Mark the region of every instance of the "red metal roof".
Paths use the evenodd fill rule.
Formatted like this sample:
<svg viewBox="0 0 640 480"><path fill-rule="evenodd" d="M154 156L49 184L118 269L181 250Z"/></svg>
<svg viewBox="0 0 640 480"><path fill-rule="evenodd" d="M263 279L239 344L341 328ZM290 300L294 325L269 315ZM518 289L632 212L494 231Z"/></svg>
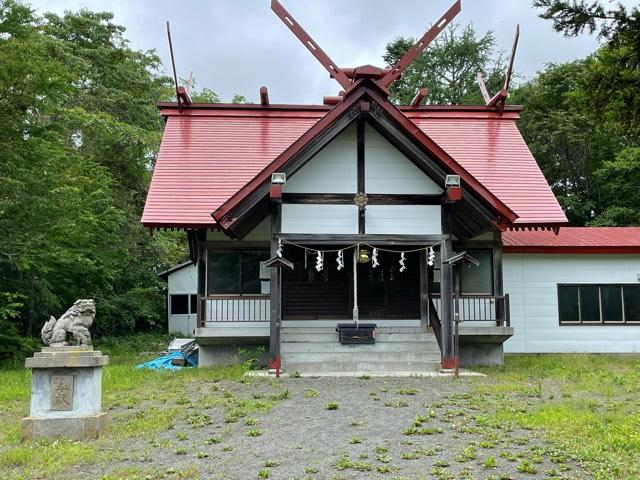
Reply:
<svg viewBox="0 0 640 480"><path fill-rule="evenodd" d="M210 214L248 183L331 109L321 106L263 106L195 105L180 113L173 105L163 104L161 110L167 121L142 219L143 225L153 228L173 227L186 228L202 228L216 226ZM402 113L519 217L515 223L522 225L539 224L550 225L566 223L566 219L539 168L516 127L517 109L508 108L502 116L486 107L446 107L401 108Z"/></svg>
<svg viewBox="0 0 640 480"><path fill-rule="evenodd" d="M502 233L503 249L505 253L640 253L640 227L562 227L557 235L549 231L507 231Z"/></svg>

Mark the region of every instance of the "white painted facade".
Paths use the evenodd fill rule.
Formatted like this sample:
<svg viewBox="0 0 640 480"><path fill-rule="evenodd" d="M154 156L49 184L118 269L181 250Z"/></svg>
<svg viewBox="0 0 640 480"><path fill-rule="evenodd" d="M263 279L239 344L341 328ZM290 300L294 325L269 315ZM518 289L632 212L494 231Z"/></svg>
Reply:
<svg viewBox="0 0 640 480"><path fill-rule="evenodd" d="M177 295L196 295L197 291L197 280L198 276L196 266L190 263L176 270L167 275L168 293L167 298L168 328L169 332L179 332L188 336L193 336L196 328L196 312L190 310L190 300L188 303L189 312L185 314L172 314L172 296Z"/></svg>
<svg viewBox="0 0 640 480"><path fill-rule="evenodd" d="M561 283L598 284L614 283L619 284L640 284L640 255L608 254L508 254L503 255L504 269L504 290L510 297L511 324L516 334L504 344L505 352L518 353L635 353L640 352L640 325L559 325L557 284Z"/></svg>

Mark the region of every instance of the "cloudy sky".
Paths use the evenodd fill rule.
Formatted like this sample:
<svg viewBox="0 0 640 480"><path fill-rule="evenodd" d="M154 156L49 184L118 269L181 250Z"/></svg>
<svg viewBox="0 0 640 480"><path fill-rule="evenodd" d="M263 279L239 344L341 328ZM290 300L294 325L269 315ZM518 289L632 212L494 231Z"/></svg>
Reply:
<svg viewBox="0 0 640 480"><path fill-rule="evenodd" d="M340 87L270 10L270 0L31 0L32 6L41 11L63 12L82 8L113 11L116 22L127 27L126 35L135 49L156 49L170 73L170 62L164 21L170 20L179 77L186 77L192 69L200 87L205 86L217 92L223 101L227 101L235 94L244 95L250 101L257 101L259 86L268 85L272 103L322 103L322 95L335 95ZM370 63L381 67L385 44L399 35L418 36L450 6L454 0L280 0L286 8L339 66L353 66ZM463 10L455 19L462 24L472 23L478 32L494 31L498 46L504 50L510 50L516 22L521 24L521 34L515 69L522 76L529 77L549 62L560 62L582 57L597 48L597 39L586 35L578 38L566 38L552 30L551 22L539 19L529 0L463 0Z"/></svg>

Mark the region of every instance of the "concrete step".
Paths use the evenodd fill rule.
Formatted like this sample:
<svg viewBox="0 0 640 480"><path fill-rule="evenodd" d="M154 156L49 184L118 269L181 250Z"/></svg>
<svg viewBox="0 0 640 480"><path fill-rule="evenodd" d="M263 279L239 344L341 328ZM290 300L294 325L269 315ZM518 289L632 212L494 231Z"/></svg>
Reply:
<svg viewBox="0 0 640 480"><path fill-rule="evenodd" d="M415 372L415 373L436 371L441 368L440 362L426 362L389 361L385 362L375 361L344 362L340 361L329 361L325 362L306 362L302 363L290 362L283 362L283 371L286 373L298 372L303 373L308 373L321 372L325 373L336 372L382 373L405 372Z"/></svg>
<svg viewBox="0 0 640 480"><path fill-rule="evenodd" d="M426 342L376 342L376 344L366 345L343 345L336 341L330 342L296 342L282 341L281 346L282 353L310 352L338 352L343 353L376 352L380 353L409 351L414 352L440 352L437 342L435 340Z"/></svg>
<svg viewBox="0 0 640 480"><path fill-rule="evenodd" d="M432 328L419 326L413 327L402 326L394 327L385 326L376 328L377 333L405 333L409 334L422 333L433 333ZM291 333L335 333L337 322L335 326L327 327L328 326L320 327L288 327L285 325L281 328L282 333L290 332Z"/></svg>
<svg viewBox="0 0 640 480"><path fill-rule="evenodd" d="M282 356L284 362L299 363L332 362L359 363L357 362L379 362L383 363L390 362L436 362L440 360L441 356L439 352L382 352L311 352L283 353Z"/></svg>
<svg viewBox="0 0 640 480"><path fill-rule="evenodd" d="M303 333L281 332L281 341L288 343L298 342L313 343L324 343L339 342L339 337L336 332L315 332ZM395 342L406 343L410 342L425 343L437 343L435 335L431 333L392 333L376 332L376 343Z"/></svg>

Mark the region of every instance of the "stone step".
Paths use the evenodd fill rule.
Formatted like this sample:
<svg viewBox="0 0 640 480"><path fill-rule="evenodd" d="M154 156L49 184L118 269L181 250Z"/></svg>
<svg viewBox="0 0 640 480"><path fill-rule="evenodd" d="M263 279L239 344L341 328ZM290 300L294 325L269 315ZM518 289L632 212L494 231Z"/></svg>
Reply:
<svg viewBox="0 0 640 480"><path fill-rule="evenodd" d="M427 342L376 342L376 344L364 345L343 345L336 341L330 342L293 342L283 341L281 344L281 350L283 354L287 353L304 352L345 352L349 353L368 352L377 352L381 353L390 352L402 352L406 351L419 352L440 352L437 342L435 340Z"/></svg>
<svg viewBox="0 0 640 480"><path fill-rule="evenodd" d="M411 362L403 361L392 361L382 362L378 361L338 362L334 361L320 362L306 362L302 363L290 362L283 362L283 371L286 373L298 372L303 373L329 373L333 372L380 373L407 372L412 372L416 373L438 371L441 367L439 360L434 362L422 361Z"/></svg>
<svg viewBox="0 0 640 480"><path fill-rule="evenodd" d="M440 360L441 356L439 352L372 352L374 351L362 352L291 352L283 353L282 357L284 362L289 363L304 363L327 362L349 363L370 362L379 362L383 363L390 362L436 362Z"/></svg>

